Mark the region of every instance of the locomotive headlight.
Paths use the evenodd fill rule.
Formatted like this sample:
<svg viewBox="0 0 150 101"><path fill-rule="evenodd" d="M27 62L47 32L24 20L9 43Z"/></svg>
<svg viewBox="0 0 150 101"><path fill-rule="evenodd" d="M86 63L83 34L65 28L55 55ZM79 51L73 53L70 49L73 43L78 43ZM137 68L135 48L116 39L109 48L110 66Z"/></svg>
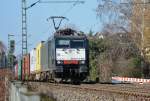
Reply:
<svg viewBox="0 0 150 101"><path fill-rule="evenodd" d="M85 64L85 61L83 60L79 62L81 63L79 64Z"/></svg>
<svg viewBox="0 0 150 101"><path fill-rule="evenodd" d="M57 64L61 64L61 61L59 60L58 59Z"/></svg>

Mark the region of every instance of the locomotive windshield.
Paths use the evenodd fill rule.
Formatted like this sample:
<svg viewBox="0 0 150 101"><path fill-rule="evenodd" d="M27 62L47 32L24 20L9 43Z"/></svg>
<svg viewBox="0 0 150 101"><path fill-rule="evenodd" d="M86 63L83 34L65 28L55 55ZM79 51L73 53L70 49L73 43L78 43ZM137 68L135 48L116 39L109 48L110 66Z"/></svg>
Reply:
<svg viewBox="0 0 150 101"><path fill-rule="evenodd" d="M63 39L59 39L61 40L57 40L56 43L56 47L59 48L84 48L84 40L73 40Z"/></svg>
<svg viewBox="0 0 150 101"><path fill-rule="evenodd" d="M57 40L56 45L57 48L69 48L70 46L70 40L66 40L60 39L62 40Z"/></svg>
<svg viewBox="0 0 150 101"><path fill-rule="evenodd" d="M70 45L70 40L59 40L59 45Z"/></svg>
<svg viewBox="0 0 150 101"><path fill-rule="evenodd" d="M84 46L84 40L72 40L71 43L71 48L83 48Z"/></svg>

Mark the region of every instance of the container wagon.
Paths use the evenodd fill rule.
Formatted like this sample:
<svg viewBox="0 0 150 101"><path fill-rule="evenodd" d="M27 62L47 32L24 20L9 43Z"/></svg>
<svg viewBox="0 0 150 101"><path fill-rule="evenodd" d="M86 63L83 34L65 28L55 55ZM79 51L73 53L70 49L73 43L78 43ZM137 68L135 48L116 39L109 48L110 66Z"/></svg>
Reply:
<svg viewBox="0 0 150 101"><path fill-rule="evenodd" d="M36 71L35 67L36 69L36 48L35 48L31 50L30 53L30 75L29 80L35 80L35 76L36 74L35 69Z"/></svg>
<svg viewBox="0 0 150 101"><path fill-rule="evenodd" d="M19 59L18 62L18 80L22 80L22 59Z"/></svg>
<svg viewBox="0 0 150 101"><path fill-rule="evenodd" d="M15 80L18 80L18 63L16 63L15 68Z"/></svg>
<svg viewBox="0 0 150 101"><path fill-rule="evenodd" d="M42 67L42 57L41 59L42 55L42 49L44 41L42 41L37 45L36 50L36 68L35 66L36 78L34 79L39 80L41 79Z"/></svg>
<svg viewBox="0 0 150 101"><path fill-rule="evenodd" d="M30 72L30 54L25 54L27 55L23 56L22 70L22 78L23 76L22 80L29 80Z"/></svg>

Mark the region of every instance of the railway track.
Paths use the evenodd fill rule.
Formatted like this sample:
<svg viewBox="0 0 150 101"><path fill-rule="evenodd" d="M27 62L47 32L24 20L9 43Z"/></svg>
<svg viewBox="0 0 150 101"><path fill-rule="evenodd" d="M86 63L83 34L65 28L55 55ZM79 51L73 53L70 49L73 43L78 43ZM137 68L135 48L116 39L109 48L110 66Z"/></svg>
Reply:
<svg viewBox="0 0 150 101"><path fill-rule="evenodd" d="M31 82L27 83L31 86L35 85L34 86L36 87L35 88L33 87L34 89L35 90L42 85L43 86L48 87L44 89L46 89L50 87L54 87L58 89L73 89L82 91L93 92L106 92L119 94L129 96L143 97L149 99L150 101L150 85L145 85L129 84L119 84L115 85L107 84L84 84L78 85L62 84L46 83L40 82L36 83L38 82Z"/></svg>

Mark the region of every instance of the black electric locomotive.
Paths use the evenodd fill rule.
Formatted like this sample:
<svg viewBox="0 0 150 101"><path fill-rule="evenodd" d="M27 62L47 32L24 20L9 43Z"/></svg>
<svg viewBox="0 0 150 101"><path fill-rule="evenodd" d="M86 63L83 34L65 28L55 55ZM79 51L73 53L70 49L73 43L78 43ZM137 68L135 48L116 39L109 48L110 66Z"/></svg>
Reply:
<svg viewBox="0 0 150 101"><path fill-rule="evenodd" d="M69 81L67 80L76 81L82 81L86 79L89 71L89 65L88 46L88 41L87 37L83 34L78 33L74 30L70 29L66 29L62 30L59 30L55 32L53 37L49 38L48 41L45 42L42 49L43 50L42 52L44 57L42 58L43 64L42 68L44 69L41 71L45 72L45 76L43 76L47 79L59 79L62 81ZM47 70L46 68L47 66Z"/></svg>

